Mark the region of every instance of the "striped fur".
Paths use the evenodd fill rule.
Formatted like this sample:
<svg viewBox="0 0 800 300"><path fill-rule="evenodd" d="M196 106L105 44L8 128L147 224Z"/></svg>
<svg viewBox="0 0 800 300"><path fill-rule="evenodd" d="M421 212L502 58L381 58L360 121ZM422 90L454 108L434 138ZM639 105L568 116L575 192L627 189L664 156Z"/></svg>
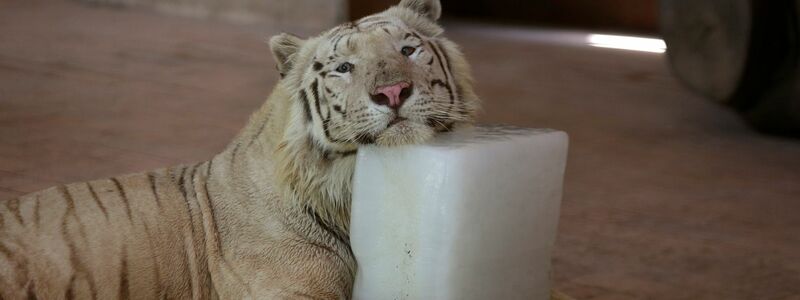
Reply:
<svg viewBox="0 0 800 300"><path fill-rule="evenodd" d="M355 268L348 237L350 184L358 146L375 143L388 146L420 142L439 132L472 122L478 106L465 59L454 44L441 36L442 30L435 22L441 11L438 0L403 0L399 5L353 23L345 24L305 41L285 34L273 38L270 44L283 77L264 106L254 113L246 126L224 151L207 162L55 187L0 203L0 299L349 299ZM392 112L370 101L369 92L375 87L399 81L413 82L414 92L400 109ZM337 67L346 62L353 65L351 73L336 72ZM417 50L409 56L399 54L403 46L413 46ZM398 116L407 120L391 123Z"/></svg>

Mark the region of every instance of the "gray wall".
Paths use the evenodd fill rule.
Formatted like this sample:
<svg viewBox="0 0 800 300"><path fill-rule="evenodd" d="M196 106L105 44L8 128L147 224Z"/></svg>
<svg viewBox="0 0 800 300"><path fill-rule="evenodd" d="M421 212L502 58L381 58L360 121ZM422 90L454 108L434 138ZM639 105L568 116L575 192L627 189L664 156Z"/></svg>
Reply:
<svg viewBox="0 0 800 300"><path fill-rule="evenodd" d="M86 3L102 4L150 9L165 13L207 19L220 20L239 23L254 23L270 25L279 30L294 30L301 34L318 32L345 21L348 17L347 0L79 0Z"/></svg>

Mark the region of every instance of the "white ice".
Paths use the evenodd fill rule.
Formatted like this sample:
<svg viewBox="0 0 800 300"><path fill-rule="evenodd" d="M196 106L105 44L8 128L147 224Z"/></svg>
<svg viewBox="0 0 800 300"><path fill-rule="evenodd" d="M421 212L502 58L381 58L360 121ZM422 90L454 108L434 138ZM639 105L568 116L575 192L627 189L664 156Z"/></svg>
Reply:
<svg viewBox="0 0 800 300"><path fill-rule="evenodd" d="M368 147L359 150L354 181L351 227L351 243L358 265L353 299L548 299L551 252L557 228L568 142L567 134L559 131L498 126L481 126L439 136L429 144L394 148Z"/></svg>

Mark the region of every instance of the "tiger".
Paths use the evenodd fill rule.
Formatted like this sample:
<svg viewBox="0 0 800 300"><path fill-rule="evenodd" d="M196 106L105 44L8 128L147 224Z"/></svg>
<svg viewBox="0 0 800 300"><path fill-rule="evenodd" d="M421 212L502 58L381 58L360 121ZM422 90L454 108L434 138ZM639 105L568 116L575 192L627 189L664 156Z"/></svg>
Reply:
<svg viewBox="0 0 800 300"><path fill-rule="evenodd" d="M269 46L281 77L266 100L224 150L207 161L80 183L65 184L4 201L0 207L0 299L349 299L357 266L349 242L349 214L355 155L364 144L388 147L426 142L437 134L473 124L481 102L473 90L469 66L459 47L443 36L443 28L437 23L441 15L440 0L404 0L386 10L336 27L306 39L285 33L269 38Z"/></svg>

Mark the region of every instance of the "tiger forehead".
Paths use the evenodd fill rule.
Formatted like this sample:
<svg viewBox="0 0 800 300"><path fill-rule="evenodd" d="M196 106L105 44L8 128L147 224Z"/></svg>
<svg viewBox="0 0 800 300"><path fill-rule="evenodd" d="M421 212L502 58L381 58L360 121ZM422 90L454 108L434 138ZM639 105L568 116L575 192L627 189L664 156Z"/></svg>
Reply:
<svg viewBox="0 0 800 300"><path fill-rule="evenodd" d="M334 61L336 57L348 55L359 51L359 47L370 48L363 46L384 40L398 39L409 40L415 40L422 43L422 38L415 32L406 27L402 22L398 24L395 20L389 19L376 20L360 25L357 23L347 23L331 30L325 38L327 47L320 48L317 54L324 57L330 54L328 61Z"/></svg>
<svg viewBox="0 0 800 300"><path fill-rule="evenodd" d="M348 22L338 26L328 31L329 35L335 36L343 33L354 32L366 32L371 31L379 27L397 27L399 28L406 27L404 22L400 19L396 17L392 17L377 15L368 16L354 22Z"/></svg>

